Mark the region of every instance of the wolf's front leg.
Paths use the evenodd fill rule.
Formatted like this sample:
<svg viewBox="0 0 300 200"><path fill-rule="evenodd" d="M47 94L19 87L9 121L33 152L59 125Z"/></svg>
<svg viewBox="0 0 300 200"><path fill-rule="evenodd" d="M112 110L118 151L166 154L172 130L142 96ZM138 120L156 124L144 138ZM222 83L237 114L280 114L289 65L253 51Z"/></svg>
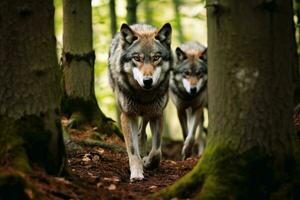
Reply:
<svg viewBox="0 0 300 200"><path fill-rule="evenodd" d="M149 121L150 120L144 117L142 117L141 122L139 129L139 151L140 149L141 156L145 156L146 155L147 147L147 140L146 127Z"/></svg>
<svg viewBox="0 0 300 200"><path fill-rule="evenodd" d="M198 156L201 156L203 154L206 143L206 132L204 131L203 122L204 124L204 120L203 111L200 118L199 126L199 130L198 134L196 138L196 143L198 147Z"/></svg>
<svg viewBox="0 0 300 200"><path fill-rule="evenodd" d="M192 110L189 116L188 121L188 134L184 142L183 148L182 151L182 158L183 160L191 156L194 143L194 136L198 125L201 118L202 110L203 109L198 109L196 110Z"/></svg>
<svg viewBox="0 0 300 200"><path fill-rule="evenodd" d="M140 156L138 140L138 120L136 116L131 116L124 113L122 113L121 116L121 123L123 132L125 136L125 141L129 159L130 173L131 171L130 180L133 181L141 180L144 178L143 173L143 164L142 160Z"/></svg>
<svg viewBox="0 0 300 200"><path fill-rule="evenodd" d="M180 124L182 131L183 136L183 140L185 140L187 136L188 132L187 121L187 117L186 110L184 109L177 108L177 113Z"/></svg>
<svg viewBox="0 0 300 200"><path fill-rule="evenodd" d="M143 160L145 168L152 169L156 168L159 166L162 155L161 150L161 140L163 128L163 115L160 116L155 118L150 119L150 127L152 134L152 148L148 156L144 157Z"/></svg>

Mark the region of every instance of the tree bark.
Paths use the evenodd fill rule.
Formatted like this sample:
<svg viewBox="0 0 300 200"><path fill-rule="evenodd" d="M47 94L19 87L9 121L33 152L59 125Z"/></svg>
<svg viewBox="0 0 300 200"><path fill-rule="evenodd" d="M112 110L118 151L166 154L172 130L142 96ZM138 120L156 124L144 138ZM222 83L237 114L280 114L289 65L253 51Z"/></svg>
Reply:
<svg viewBox="0 0 300 200"><path fill-rule="evenodd" d="M174 9L175 15L176 28L178 32L178 33L177 37L179 42L182 43L185 41L181 22L181 17L179 8L181 4L181 0L172 0L173 2Z"/></svg>
<svg viewBox="0 0 300 200"><path fill-rule="evenodd" d="M129 25L134 24L138 23L137 22L137 8L138 4L136 0L127 0L127 5L126 7L127 11L126 20Z"/></svg>
<svg viewBox="0 0 300 200"><path fill-rule="evenodd" d="M54 34L54 9L52 0L17 0L16 1L2 0L0 4L0 104L0 168L11 168L25 172L30 172L33 166L38 166L45 170L48 174L61 175L66 171L66 160L65 149L62 137L62 133L60 119L60 107L61 91L59 85L60 80L59 67L57 62L56 49L56 40ZM10 176L4 173L0 169L0 188L9 187L14 185L6 178ZM15 181L22 181L20 177ZM0 199L4 198L1 192Z"/></svg>
<svg viewBox="0 0 300 200"><path fill-rule="evenodd" d="M110 26L112 39L114 36L117 32L117 18L115 8L115 0L109 0L109 4L110 16Z"/></svg>
<svg viewBox="0 0 300 200"><path fill-rule="evenodd" d="M297 111L299 111L300 107L300 67L299 63L300 57L299 53L300 45L300 0L294 0L294 8L295 14L297 18L295 25L295 35L297 35L297 41L295 37L296 44L295 42L296 53L295 57L296 55L295 71L293 72L294 76L295 87L294 100L294 104Z"/></svg>
<svg viewBox="0 0 300 200"><path fill-rule="evenodd" d="M172 186L149 198L156 199L170 199L174 197L202 199L200 200L213 199L299 199L300 195L296 188L299 188L299 167L296 153L297 149L295 145L296 135L293 130L292 125L293 93L293 79L292 75L295 56L293 24L292 1L283 0L273 1L263 1L259 0L245 1L226 0L222 1L207 0L208 30L208 69L209 125L207 145L203 156L193 170Z"/></svg>
<svg viewBox="0 0 300 200"><path fill-rule="evenodd" d="M113 121L107 118L103 113L99 107L95 96L94 85L94 70L95 54L93 49L92 22L91 0L84 1L78 0L64 0L63 3L63 45L62 62L64 94L62 102L62 112L69 117L69 127L75 128L83 124L88 123L94 126L98 126L98 132L110 134L113 132L122 137L120 132L116 126L112 123Z"/></svg>

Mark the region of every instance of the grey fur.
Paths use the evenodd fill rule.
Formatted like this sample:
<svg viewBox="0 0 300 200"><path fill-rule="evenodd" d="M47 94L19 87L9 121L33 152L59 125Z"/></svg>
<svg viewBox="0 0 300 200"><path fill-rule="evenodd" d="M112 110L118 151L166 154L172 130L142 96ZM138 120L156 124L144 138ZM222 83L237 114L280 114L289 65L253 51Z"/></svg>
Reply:
<svg viewBox="0 0 300 200"><path fill-rule="evenodd" d="M149 49L143 49L142 42L137 41L132 44L127 50L122 47L124 42L119 32L114 38L111 45L110 49L109 58L109 73L110 83L117 97L118 104L123 112L131 114L149 117L153 117L162 114L163 110L167 104L168 98L167 92L169 85L169 72L173 63L173 59L172 55L171 50L162 45L157 41L155 41L155 45L153 47L154 50L158 50L162 51L163 55L164 61L168 66L162 69L163 75L160 79L159 85L156 86L150 90L146 91L140 87L137 83L133 78L132 74L126 73L124 69L124 65L126 62L130 62L128 53L128 49L130 49L130 52L139 51L149 51ZM136 24L129 27L136 32L155 32L158 30L150 25L140 24Z"/></svg>
<svg viewBox="0 0 300 200"><path fill-rule="evenodd" d="M170 24L165 24L159 31L150 25L140 24L129 26L124 23L121 27L121 33L118 33L114 38L111 45L109 55L109 77L111 86L114 92L119 106L122 112L122 125L125 136L126 145L129 158L129 162L131 174L130 178L132 181L143 179L143 167L150 168L154 168L159 165L161 158L161 143L162 127L163 111L168 101L168 94L170 70L173 64L173 59L170 46L171 38L171 28ZM155 71L151 76L153 83L151 78L151 87L142 87L140 80L133 75L139 76L136 71L138 68L137 61L140 66L153 66L153 68L161 70L154 77ZM148 121L150 124L153 142L152 148L148 156L141 158L145 152L146 135L145 130ZM136 127L137 117L142 118L139 130ZM159 53L159 61L155 63L153 59ZM142 55L142 62L136 60L135 58ZM150 76L144 72L143 79Z"/></svg>
<svg viewBox="0 0 300 200"><path fill-rule="evenodd" d="M198 140L202 141L195 141L200 144L199 149L199 154L201 154L204 147L204 143L202 135L203 123L203 108L207 106L207 84L206 86L207 78L207 57L205 53L199 60L197 56L193 56L193 52L202 52L207 48L201 44L197 42L188 42L179 46L180 50L176 50L177 54L177 62L171 75L170 82L170 90L171 98L177 109L178 116L182 130L183 136L185 140L182 152L183 160L191 155L192 148L194 144L194 139L195 133L197 126L199 126L200 131ZM189 94L186 90L183 84L183 80L185 71L189 71L194 76L201 71L204 73L202 78L203 80L201 87L197 94L193 95Z"/></svg>

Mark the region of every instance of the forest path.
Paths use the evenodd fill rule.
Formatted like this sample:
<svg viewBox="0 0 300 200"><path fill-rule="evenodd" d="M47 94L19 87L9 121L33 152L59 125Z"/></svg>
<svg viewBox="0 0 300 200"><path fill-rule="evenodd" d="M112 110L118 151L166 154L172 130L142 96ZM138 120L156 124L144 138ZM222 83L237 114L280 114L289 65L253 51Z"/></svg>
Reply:
<svg viewBox="0 0 300 200"><path fill-rule="evenodd" d="M193 157L183 161L179 160L182 145L181 142L165 142L163 146L163 160L159 168L154 170L144 170L145 180L138 182L130 183L129 178L129 172L128 157L124 147L124 143L118 139L113 137L105 137L100 139L111 145L112 148L104 148L102 143L84 142L88 138L100 137L93 128L88 128L83 130L70 129L66 131L70 133L70 142L66 143L69 167L72 174L70 179L49 177L43 173L31 177L35 185L43 191L46 199L68 199L81 200L94 199L113 200L142 199L148 195L161 189L173 183L193 168L199 158ZM118 145L117 148L113 145Z"/></svg>

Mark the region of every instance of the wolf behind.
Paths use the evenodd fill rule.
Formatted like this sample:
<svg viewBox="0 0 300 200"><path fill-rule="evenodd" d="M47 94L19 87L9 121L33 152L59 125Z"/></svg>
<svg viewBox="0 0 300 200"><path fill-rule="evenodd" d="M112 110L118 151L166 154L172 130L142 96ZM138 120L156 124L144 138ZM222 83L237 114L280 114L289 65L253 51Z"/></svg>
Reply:
<svg viewBox="0 0 300 200"><path fill-rule="evenodd" d="M130 26L126 24L122 25L120 31L114 38L111 45L109 55L109 73L110 83L116 96L117 102L121 110L121 123L129 159L129 164L131 173L130 177L131 181L143 179L143 167L150 168L158 167L161 159L161 138L163 126L163 111L168 101L169 73L173 63L172 52L170 47L171 43L171 36L172 28L168 22L159 30L149 25L143 24L137 24ZM145 129L148 122L150 123L150 127L152 134L152 148L148 156L142 158L141 153L145 152L146 136Z"/></svg>
<svg viewBox="0 0 300 200"><path fill-rule="evenodd" d="M199 137L197 142L199 146L198 153L201 154L204 148L203 127L203 108L207 106L207 89L206 85L207 81L207 62L206 47L197 42L187 42L176 48L177 63L176 63L171 76L170 83L170 90L171 98L177 109L177 112L181 127L184 139L184 143L182 151L182 158L185 159L191 155L195 139L194 139L196 130L199 124Z"/></svg>

